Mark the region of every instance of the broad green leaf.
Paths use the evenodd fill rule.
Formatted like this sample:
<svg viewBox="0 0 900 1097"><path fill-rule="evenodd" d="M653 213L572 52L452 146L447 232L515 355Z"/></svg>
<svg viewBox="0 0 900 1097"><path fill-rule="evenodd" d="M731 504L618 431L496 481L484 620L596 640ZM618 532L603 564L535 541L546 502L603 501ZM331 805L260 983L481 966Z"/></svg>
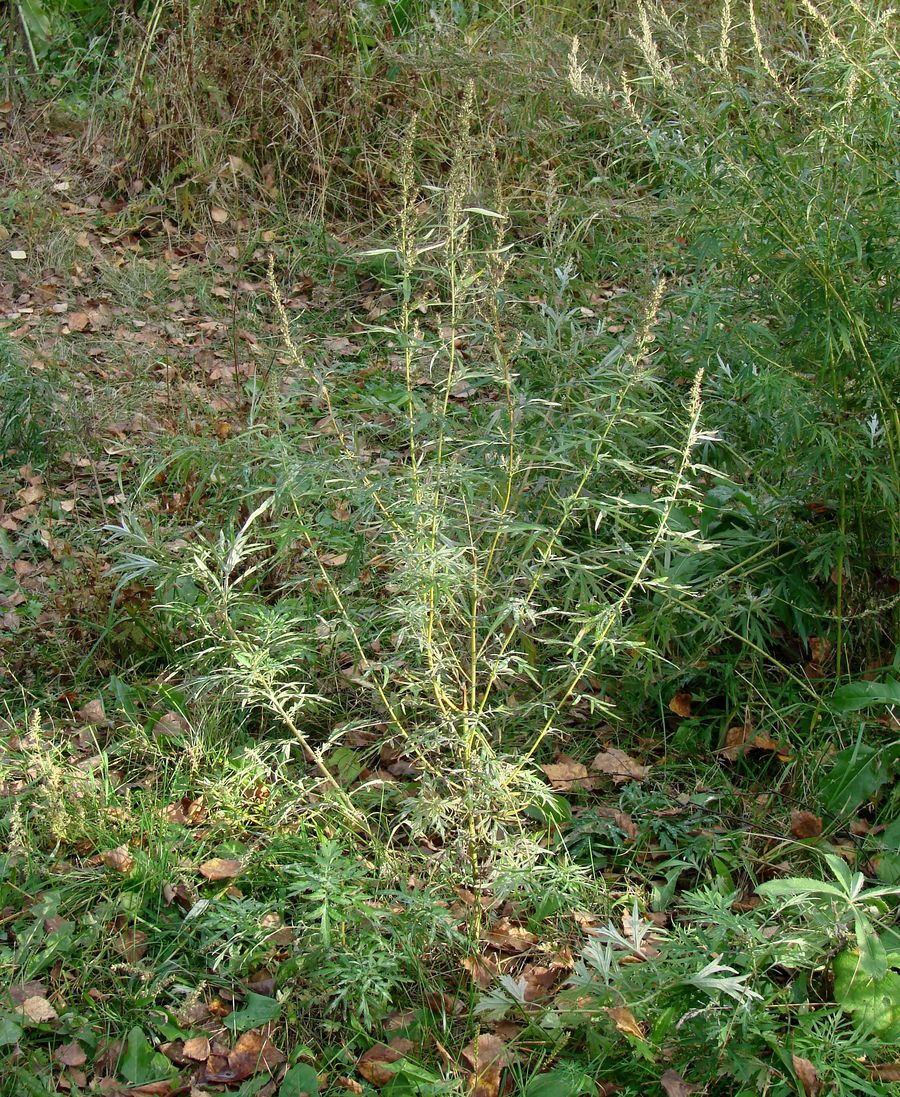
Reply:
<svg viewBox="0 0 900 1097"><path fill-rule="evenodd" d="M864 882L864 877L860 874L853 875L843 859L833 854L827 854L824 859L835 878L843 887L844 894L848 896L853 893L857 884L861 886Z"/></svg>
<svg viewBox="0 0 900 1097"><path fill-rule="evenodd" d="M568 800L563 796L549 793L540 800L532 802L525 811L528 816L546 824L559 825L564 825L572 822L572 810Z"/></svg>
<svg viewBox="0 0 900 1097"><path fill-rule="evenodd" d="M31 38L39 40L38 44L44 45L50 40L51 26L51 21L44 4L39 0L18 0L17 6L19 16L27 26Z"/></svg>
<svg viewBox="0 0 900 1097"><path fill-rule="evenodd" d="M328 757L329 767L338 777L340 784L347 786L351 785L362 772L365 767L363 761L358 753L350 748L344 747L338 747L330 753Z"/></svg>
<svg viewBox="0 0 900 1097"><path fill-rule="evenodd" d="M10 1018L4 1017L0 1019L0 1047L15 1044L22 1035L23 1029Z"/></svg>
<svg viewBox="0 0 900 1097"><path fill-rule="evenodd" d="M280 1003L273 998L253 993L248 993L243 1009L231 1013L224 1020L225 1026L235 1033L247 1031L276 1019L280 1012Z"/></svg>
<svg viewBox="0 0 900 1097"><path fill-rule="evenodd" d="M877 872L880 880L889 885L900 883L900 817L887 826L879 839L885 852L878 860Z"/></svg>
<svg viewBox="0 0 900 1097"><path fill-rule="evenodd" d="M278 1091L278 1097L303 1097L304 1093L308 1097L317 1097L319 1090L317 1075L313 1067L307 1064L297 1064L289 1069L285 1075Z"/></svg>
<svg viewBox="0 0 900 1097"><path fill-rule="evenodd" d="M133 1085L140 1085L163 1080L174 1074L174 1067L164 1055L154 1051L142 1029L136 1026L128 1032L125 1049L119 1064L119 1070L123 1077Z"/></svg>
<svg viewBox="0 0 900 1097"><path fill-rule="evenodd" d="M858 954L853 950L845 950L834 959L833 968L835 977L834 988L835 1000L842 1009L852 1015L856 1024L864 1031L873 1031L887 1042L900 1042L900 973L890 970L881 979L873 979L864 974Z"/></svg>
<svg viewBox="0 0 900 1097"><path fill-rule="evenodd" d="M229 1097L254 1097L270 1083L270 1077L265 1071L253 1077L247 1079L238 1090L230 1094Z"/></svg>
<svg viewBox="0 0 900 1097"><path fill-rule="evenodd" d="M449 1092L448 1083L432 1071L420 1065L405 1060L397 1064L397 1073L381 1091L382 1097L438 1097Z"/></svg>
<svg viewBox="0 0 900 1097"><path fill-rule="evenodd" d="M846 892L832 884L811 878L796 877L770 881L757 886L757 892L765 897L771 898L792 897L811 895L824 895L841 899L846 901L847 897Z"/></svg>
<svg viewBox="0 0 900 1097"><path fill-rule="evenodd" d="M900 929L894 927L890 927L883 930L880 937L888 955L888 960L889 966L894 967L900 970Z"/></svg>
<svg viewBox="0 0 900 1097"><path fill-rule="evenodd" d="M888 968L887 955L884 947L868 918L857 911L855 918L855 934L860 953L859 968L863 974L877 980L882 978L886 975Z"/></svg>
<svg viewBox="0 0 900 1097"><path fill-rule="evenodd" d="M533 1077L529 1080L522 1097L579 1097L596 1092L596 1087L592 1079L586 1074L580 1071L571 1071L560 1068Z"/></svg>
<svg viewBox="0 0 900 1097"><path fill-rule="evenodd" d="M388 1083L380 1092L383 1097L440 1097L448 1092L447 1084L443 1082L425 1083L408 1078L403 1074L391 1079Z"/></svg>
<svg viewBox="0 0 900 1097"><path fill-rule="evenodd" d="M900 854L892 853L886 853L877 859L877 873L879 880L888 885L895 885L900 884Z"/></svg>
<svg viewBox="0 0 900 1097"><path fill-rule="evenodd" d="M822 804L831 815L844 815L854 811L873 796L887 780L888 773L883 754L864 744L859 744L837 753L832 767L821 786Z"/></svg>
<svg viewBox="0 0 900 1097"><path fill-rule="evenodd" d="M867 681L853 682L838 688L832 696L831 704L839 712L855 711L872 705L881 705L900 704L900 681L888 679L883 682Z"/></svg>

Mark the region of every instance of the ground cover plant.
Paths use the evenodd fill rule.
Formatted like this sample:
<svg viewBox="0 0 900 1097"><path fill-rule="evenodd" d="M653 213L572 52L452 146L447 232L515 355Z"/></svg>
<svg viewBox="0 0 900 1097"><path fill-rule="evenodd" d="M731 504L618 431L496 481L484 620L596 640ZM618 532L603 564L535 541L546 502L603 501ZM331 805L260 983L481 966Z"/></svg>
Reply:
<svg viewBox="0 0 900 1097"><path fill-rule="evenodd" d="M335 4L167 0L125 5L9 4L0 209L0 556L3 709L0 745L0 1093L519 1095L892 1093L900 1080L900 865L898 596L897 73L896 13L884 4L751 5Z"/></svg>

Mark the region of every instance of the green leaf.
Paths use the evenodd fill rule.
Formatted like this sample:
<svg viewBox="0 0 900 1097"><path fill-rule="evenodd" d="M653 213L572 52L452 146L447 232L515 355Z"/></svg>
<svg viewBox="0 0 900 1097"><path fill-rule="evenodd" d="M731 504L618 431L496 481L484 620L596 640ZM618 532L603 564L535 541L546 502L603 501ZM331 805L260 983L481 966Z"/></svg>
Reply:
<svg viewBox="0 0 900 1097"><path fill-rule="evenodd" d="M316 1072L313 1067L307 1064L297 1064L288 1070L281 1083L278 1093L278 1097L303 1097L304 1093L308 1097L316 1097L319 1093L319 1087Z"/></svg>
<svg viewBox="0 0 900 1097"><path fill-rule="evenodd" d="M526 809L525 814L531 818L535 819L544 824L561 826L571 823L573 817L571 806L564 796L549 793L539 801L532 802Z"/></svg>
<svg viewBox="0 0 900 1097"><path fill-rule="evenodd" d="M264 1072L256 1076L246 1080L237 1091L229 1095L229 1097L255 1097L270 1082L270 1078L268 1074Z"/></svg>
<svg viewBox="0 0 900 1097"><path fill-rule="evenodd" d="M869 919L857 911L855 915L855 935L860 952L859 969L865 975L874 979L881 979L886 975L888 968L887 955L885 949Z"/></svg>
<svg viewBox="0 0 900 1097"><path fill-rule="evenodd" d="M837 753L830 771L820 787L823 806L831 815L847 815L869 800L887 780L888 773L884 755L868 745L858 744Z"/></svg>
<svg viewBox="0 0 900 1097"><path fill-rule="evenodd" d="M895 885L900 884L900 854L890 853L886 853L877 859L877 873L879 880L888 885Z"/></svg>
<svg viewBox="0 0 900 1097"><path fill-rule="evenodd" d="M21 1036L23 1031L21 1027L8 1017L4 1017L0 1019L0 1047L15 1044Z"/></svg>
<svg viewBox="0 0 900 1097"><path fill-rule="evenodd" d="M164 1055L154 1051L142 1029L136 1026L128 1033L124 1053L119 1063L119 1070L125 1079L133 1085L141 1085L171 1077L174 1072L174 1067Z"/></svg>
<svg viewBox="0 0 900 1097"><path fill-rule="evenodd" d="M900 817L889 824L879 838L884 853L877 860L877 875L882 882L889 885L895 885L900 884Z"/></svg>
<svg viewBox="0 0 900 1097"><path fill-rule="evenodd" d="M405 1060L397 1064L397 1073L381 1091L382 1097L438 1097L448 1092L448 1085L446 1081L420 1065Z"/></svg>
<svg viewBox="0 0 900 1097"><path fill-rule="evenodd" d="M595 1084L588 1075L580 1071L573 1071L560 1068L530 1078L522 1097L578 1097L596 1092Z"/></svg>
<svg viewBox="0 0 900 1097"><path fill-rule="evenodd" d="M890 970L881 979L873 979L863 972L859 954L854 950L845 950L833 960L835 999L841 1009L852 1015L855 1023L864 1031L873 1031L887 1042L900 1042L900 974Z"/></svg>
<svg viewBox="0 0 900 1097"><path fill-rule="evenodd" d="M863 681L850 683L838 688L832 696L832 706L839 712L855 711L873 705L885 705L900 704L900 682L888 678L885 682Z"/></svg>
<svg viewBox="0 0 900 1097"><path fill-rule="evenodd" d="M329 768L335 773L341 785L348 786L352 784L363 771L365 767L364 762L356 751L346 747L338 747L328 755Z"/></svg>
<svg viewBox="0 0 900 1097"><path fill-rule="evenodd" d="M880 938L888 954L888 958L889 966L900 969L900 928L892 926L884 929L880 935Z"/></svg>
<svg viewBox="0 0 900 1097"><path fill-rule="evenodd" d="M280 1003L272 998L250 992L248 995L243 1008L228 1015L224 1020L223 1024L234 1033L243 1032L277 1019L280 1012Z"/></svg>
<svg viewBox="0 0 900 1097"><path fill-rule="evenodd" d="M797 877L770 881L757 886L757 893L769 898L806 896L813 895L824 895L847 900L846 892L832 884L810 878Z"/></svg>
<svg viewBox="0 0 900 1097"><path fill-rule="evenodd" d="M29 32L33 39L40 39L40 44L44 44L49 41L51 25L49 16L41 0L18 0L18 12L23 21L27 24Z"/></svg>

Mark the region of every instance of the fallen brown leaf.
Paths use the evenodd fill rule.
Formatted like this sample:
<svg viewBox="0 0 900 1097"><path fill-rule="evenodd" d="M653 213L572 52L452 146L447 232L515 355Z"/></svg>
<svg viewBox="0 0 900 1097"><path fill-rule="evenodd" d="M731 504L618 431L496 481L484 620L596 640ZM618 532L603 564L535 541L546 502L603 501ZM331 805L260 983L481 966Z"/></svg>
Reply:
<svg viewBox="0 0 900 1097"><path fill-rule="evenodd" d="M592 769L612 777L614 783L620 784L630 780L642 781L649 773L650 767L640 764L623 751L615 747L607 747L596 755L591 765Z"/></svg>
<svg viewBox="0 0 900 1097"><path fill-rule="evenodd" d="M547 777L552 788L557 791L568 792L575 788L589 789L593 783L590 777L586 766L565 755L560 755L555 763L539 766Z"/></svg>
<svg viewBox="0 0 900 1097"><path fill-rule="evenodd" d="M36 1023L48 1023L58 1019L57 1012L46 998L41 996L33 996L25 999L21 1004L19 1011L30 1020Z"/></svg>
<svg viewBox="0 0 900 1097"><path fill-rule="evenodd" d="M791 814L791 834L798 839L805 839L821 836L823 828L823 820L810 811L793 810Z"/></svg>
<svg viewBox="0 0 900 1097"><path fill-rule="evenodd" d="M180 736L186 733L190 730L190 726L185 718L179 713L175 711L171 711L161 715L152 728L154 736L159 735L167 735Z"/></svg>
<svg viewBox="0 0 900 1097"><path fill-rule="evenodd" d="M174 901L178 903L183 909L188 910L194 905L195 897L183 882L178 882L173 885L167 881L163 886L162 893L166 905L170 905Z"/></svg>
<svg viewBox="0 0 900 1097"><path fill-rule="evenodd" d="M499 969L493 957L485 956L471 956L464 958L461 962L461 966L469 973L476 985L483 989L487 989L499 974Z"/></svg>
<svg viewBox="0 0 900 1097"><path fill-rule="evenodd" d="M873 1064L870 1068L870 1073L872 1077L880 1081L889 1083L894 1082L900 1082L900 1062L891 1063Z"/></svg>
<svg viewBox="0 0 900 1097"><path fill-rule="evenodd" d="M9 992L11 999L15 1004L20 1005L28 998L33 997L46 997L46 986L42 982L35 980L30 980L19 984L12 986Z"/></svg>
<svg viewBox="0 0 900 1097"><path fill-rule="evenodd" d="M506 1045L498 1036L490 1034L481 1034L462 1051L462 1057L469 1066L471 1071L466 1091L473 1097L498 1097L502 1071L507 1062Z"/></svg>
<svg viewBox="0 0 900 1097"><path fill-rule="evenodd" d="M560 968L550 967L544 965L528 964L523 968L520 977L524 982L524 995L525 1001L536 1001L550 993L563 977L564 973Z"/></svg>
<svg viewBox="0 0 900 1097"><path fill-rule="evenodd" d="M414 1046L412 1042L402 1037L397 1037L388 1044L378 1043L369 1048L358 1060L357 1069L362 1076L372 1084L379 1088L385 1086L394 1078L395 1072L393 1065L400 1061Z"/></svg>
<svg viewBox="0 0 900 1097"><path fill-rule="evenodd" d="M165 816L168 822L178 825L193 826L201 822L204 816L204 800L202 796L196 799L184 795L180 800L168 805L165 809Z"/></svg>
<svg viewBox="0 0 900 1097"><path fill-rule="evenodd" d="M776 753L781 761L790 761L790 753L783 745L762 734L755 734L750 726L745 724L730 727L726 732L725 743L720 752L728 761L735 761L743 754L750 751L759 751Z"/></svg>
<svg viewBox="0 0 900 1097"><path fill-rule="evenodd" d="M106 716L103 701L98 698L88 702L79 710L78 715L82 723L89 725L101 725L106 723Z"/></svg>
<svg viewBox="0 0 900 1097"><path fill-rule="evenodd" d="M792 1061L794 1070L803 1088L806 1097L817 1097L821 1087L815 1066L809 1059L793 1054Z"/></svg>
<svg viewBox="0 0 900 1097"><path fill-rule="evenodd" d="M127 927L111 937L110 942L113 948L130 964L136 964L147 952L147 935L142 931L132 927Z"/></svg>
<svg viewBox="0 0 900 1097"><path fill-rule="evenodd" d="M243 869L242 863L236 859L220 858L212 858L202 864L199 868L200 874L210 881L216 882L236 878Z"/></svg>
<svg viewBox="0 0 900 1097"><path fill-rule="evenodd" d="M241 1035L227 1056L228 1068L233 1081L242 1081L253 1074L265 1071L269 1072L286 1061L286 1056L270 1042L267 1036L255 1029Z"/></svg>
<svg viewBox="0 0 900 1097"><path fill-rule="evenodd" d="M628 838L634 840L640 835L640 829L629 814L616 808L603 804L596 806L594 809L600 817L611 820L615 825L619 827Z"/></svg>
<svg viewBox="0 0 900 1097"><path fill-rule="evenodd" d="M274 997L276 986L276 978L269 970L262 968L252 973L247 980L247 985L249 989L258 994L270 997Z"/></svg>
<svg viewBox="0 0 900 1097"><path fill-rule="evenodd" d="M53 1055L54 1060L59 1063L64 1067L75 1068L82 1066L86 1061L87 1057L85 1052L76 1041L62 1045L54 1050Z"/></svg>
<svg viewBox="0 0 900 1097"><path fill-rule="evenodd" d="M671 699L668 706L671 711L680 717L685 718L690 718L692 711L691 703L692 701L692 694L685 692L677 692Z"/></svg>
<svg viewBox="0 0 900 1097"><path fill-rule="evenodd" d="M20 490L17 494L18 498L26 505L32 504L40 501L44 496L44 490L38 485L32 485Z"/></svg>
<svg viewBox="0 0 900 1097"><path fill-rule="evenodd" d="M326 553L320 554L319 559L322 564L327 567L339 567L346 563L349 554L345 552L343 553Z"/></svg>
<svg viewBox="0 0 900 1097"><path fill-rule="evenodd" d="M519 1038L523 1030L523 1025L512 1021L498 1021L493 1026L493 1030L495 1035L502 1040L508 1043L512 1042Z"/></svg>
<svg viewBox="0 0 900 1097"><path fill-rule="evenodd" d="M123 875L128 875L132 870L134 866L134 859L127 846L123 846L125 845L99 853L99 860L104 866Z"/></svg>
<svg viewBox="0 0 900 1097"><path fill-rule="evenodd" d="M441 991L427 991L424 996L424 1001L428 1009L436 1013L442 1013L448 1016L459 1016L467 1012L467 1007L461 1000Z"/></svg>
<svg viewBox="0 0 900 1097"><path fill-rule="evenodd" d="M229 1066L227 1054L214 1053L207 1059L202 1075L204 1081L215 1083L230 1081L239 1081L243 1079L234 1078L234 1074Z"/></svg>
<svg viewBox="0 0 900 1097"><path fill-rule="evenodd" d="M660 1083L668 1097L688 1097L699 1089L699 1086L686 1082L678 1072L670 1069L665 1072L660 1079Z"/></svg>
<svg viewBox="0 0 900 1097"><path fill-rule="evenodd" d="M206 1037L194 1037L185 1041L183 1046L182 1053L186 1059L205 1062L210 1057L210 1040Z"/></svg>
<svg viewBox="0 0 900 1097"><path fill-rule="evenodd" d="M180 1022L185 1025L199 1025L204 1023L209 1020L213 1013L209 1005L204 1001L196 999L189 999L178 1015Z"/></svg>
<svg viewBox="0 0 900 1097"><path fill-rule="evenodd" d="M183 1053L184 1042L180 1040L174 1041L164 1041L157 1045L157 1051L164 1055L172 1062L179 1066L185 1066L188 1062Z"/></svg>
<svg viewBox="0 0 900 1097"><path fill-rule="evenodd" d="M485 942L500 951L510 953L518 953L527 951L538 943L538 937L523 927L514 924L505 918L501 918L493 925L484 937Z"/></svg>
<svg viewBox="0 0 900 1097"><path fill-rule="evenodd" d="M644 1039L644 1033L639 1023L636 1019L631 1011L626 1007L611 1007L604 1010L614 1023L618 1031L628 1036L633 1036L639 1039Z"/></svg>
<svg viewBox="0 0 900 1097"><path fill-rule="evenodd" d="M416 1011L411 1009L407 1009L400 1011L394 1011L388 1015L384 1022L385 1031L390 1032L398 1030L407 1029L416 1022Z"/></svg>
<svg viewBox="0 0 900 1097"><path fill-rule="evenodd" d="M358 354L359 348L347 336L325 336L324 343L327 349L333 353L338 354Z"/></svg>

